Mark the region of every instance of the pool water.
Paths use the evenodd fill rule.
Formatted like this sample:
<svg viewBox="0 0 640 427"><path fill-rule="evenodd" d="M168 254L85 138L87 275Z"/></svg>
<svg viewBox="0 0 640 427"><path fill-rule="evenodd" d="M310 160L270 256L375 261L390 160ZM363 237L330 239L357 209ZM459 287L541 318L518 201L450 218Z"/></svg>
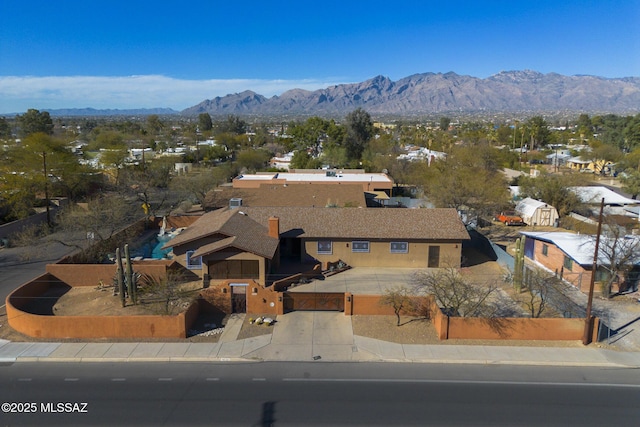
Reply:
<svg viewBox="0 0 640 427"><path fill-rule="evenodd" d="M155 236L133 251L132 251L131 257L141 257L149 259L162 259L169 258L169 254L172 250L172 248L161 249L165 244L175 236L170 235L166 234L162 236Z"/></svg>

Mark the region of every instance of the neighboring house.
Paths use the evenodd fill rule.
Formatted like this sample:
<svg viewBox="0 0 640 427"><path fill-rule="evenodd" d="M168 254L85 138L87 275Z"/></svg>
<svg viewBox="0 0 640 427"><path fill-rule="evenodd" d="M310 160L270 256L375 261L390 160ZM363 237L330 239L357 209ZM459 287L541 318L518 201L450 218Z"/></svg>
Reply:
<svg viewBox="0 0 640 427"><path fill-rule="evenodd" d="M595 250L595 236L565 232L520 232L526 237L524 253L526 258L561 276L564 280L579 288L582 292L588 292L592 273L593 257ZM603 251L607 244L601 244L598 259L598 266L606 266L608 261ZM605 280L608 274L606 268L599 268L595 278L596 281ZM640 266L640 253L633 263ZM640 239L640 236L628 236L624 239Z"/></svg>
<svg viewBox="0 0 640 427"><path fill-rule="evenodd" d="M566 160L566 164L570 169L574 171L585 172L607 175L612 173L614 165L614 163L610 161L600 160L585 160L579 157L573 157Z"/></svg>
<svg viewBox="0 0 640 427"><path fill-rule="evenodd" d="M517 203L515 210L522 218L527 225L534 226L557 226L557 222L559 218L557 210L552 206L540 201L527 197Z"/></svg>
<svg viewBox="0 0 640 427"><path fill-rule="evenodd" d="M234 207L243 206L295 206L318 207L332 206L339 207L367 207L365 193L360 184L326 185L320 184L308 185L262 184L257 188L237 188L221 187L211 191L206 196L202 207L208 210L218 209L229 206L230 200L235 200Z"/></svg>
<svg viewBox="0 0 640 427"><path fill-rule="evenodd" d="M598 208L602 200L604 197L605 212L609 214L624 215L630 215L625 210L627 207L640 206L640 200L631 199L617 193L604 186L582 186L580 187L570 187L570 189L578 195L583 203L590 205L594 208Z"/></svg>
<svg viewBox="0 0 640 427"><path fill-rule="evenodd" d="M290 152L280 157L276 156L271 158L269 162L269 166L273 168L289 170L291 162L293 158L294 152Z"/></svg>
<svg viewBox="0 0 640 427"><path fill-rule="evenodd" d="M239 209L222 209L205 214L165 246L174 248L174 259L201 277L213 280L252 279L265 286L267 274L276 272L282 257L299 263L316 262L326 265L331 262L342 261L352 267L392 267L419 268L460 267L462 242L470 238L455 209L355 209L287 207L244 207Z"/></svg>
<svg viewBox="0 0 640 427"><path fill-rule="evenodd" d="M360 185L364 191L384 191L387 195L391 195L391 191L394 185L393 180L383 173L365 173L364 170L294 170L291 172L263 172L255 174L251 174L241 175L233 179L233 188L257 188L264 184L284 185L319 184L328 184L335 185L356 184Z"/></svg>

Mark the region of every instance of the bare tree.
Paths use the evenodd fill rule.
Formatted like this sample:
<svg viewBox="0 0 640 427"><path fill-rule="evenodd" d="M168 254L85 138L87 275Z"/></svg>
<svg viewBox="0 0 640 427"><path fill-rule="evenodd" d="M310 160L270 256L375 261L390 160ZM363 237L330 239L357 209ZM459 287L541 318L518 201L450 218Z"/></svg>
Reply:
<svg viewBox="0 0 640 427"><path fill-rule="evenodd" d="M501 315L501 307L505 304L500 304L501 296L496 282L481 284L472 283L462 276L457 268L449 267L436 270L425 270L414 272L413 283L418 293L433 295L436 301L446 314L450 316L471 317L495 317Z"/></svg>
<svg viewBox="0 0 640 427"><path fill-rule="evenodd" d="M410 290L403 286L397 286L393 288L387 289L380 300L380 304L384 305L388 305L392 307L396 316L397 320L396 326L400 326L401 322L401 312L409 310L413 308Z"/></svg>
<svg viewBox="0 0 640 427"><path fill-rule="evenodd" d="M166 315L171 315L183 310L194 297L196 291L185 287L188 282L184 274L179 271L169 270L165 276L157 276L145 274L141 275L140 280L140 285L141 303L150 307L152 311Z"/></svg>
<svg viewBox="0 0 640 427"><path fill-rule="evenodd" d="M614 223L610 217L606 217L604 221L603 235L600 240L599 251L599 268L606 272L606 276L602 282L602 294L606 297L611 297L612 293L612 287L614 282L624 283L634 266L640 263L640 236L632 235L626 235L626 229Z"/></svg>
<svg viewBox="0 0 640 427"><path fill-rule="evenodd" d="M537 268L526 271L523 290L516 298L526 309L529 314L532 318L538 318L547 313L553 301L560 300L559 296L563 294L563 285L561 281L552 274L542 269Z"/></svg>

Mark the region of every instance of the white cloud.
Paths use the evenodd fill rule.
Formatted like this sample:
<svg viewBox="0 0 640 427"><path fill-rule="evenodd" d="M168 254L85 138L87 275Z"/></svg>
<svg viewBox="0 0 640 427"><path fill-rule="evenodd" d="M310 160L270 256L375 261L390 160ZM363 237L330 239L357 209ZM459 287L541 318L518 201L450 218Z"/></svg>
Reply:
<svg viewBox="0 0 640 427"><path fill-rule="evenodd" d="M111 108L118 109L167 107L179 110L195 105L204 100L246 90L250 90L267 97L278 95L287 90L296 88L314 90L346 82L335 78L320 79L280 80L242 79L182 80L158 75L112 77L104 76L53 76L47 77L25 76L0 76L0 113L12 113L25 111L29 108L45 109L93 107L98 109Z"/></svg>

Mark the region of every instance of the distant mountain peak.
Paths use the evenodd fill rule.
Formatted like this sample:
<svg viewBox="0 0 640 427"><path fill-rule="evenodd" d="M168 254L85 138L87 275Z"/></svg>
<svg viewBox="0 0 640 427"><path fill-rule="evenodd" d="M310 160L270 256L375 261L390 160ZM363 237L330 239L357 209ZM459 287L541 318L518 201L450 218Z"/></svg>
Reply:
<svg viewBox="0 0 640 427"><path fill-rule="evenodd" d="M415 115L432 113L493 111L498 112L550 111L603 112L619 113L624 112L640 113L640 78L605 79L592 76L565 76L555 73L544 74L533 70L502 71L485 79L459 74L452 71L443 74L431 72L416 74L394 81L381 74L359 83L335 85L314 91L292 89L268 99L251 91L214 98L183 111L187 115L205 111L213 115L238 114L273 115L289 114L310 115L343 115L360 107L371 113L393 115Z"/></svg>

